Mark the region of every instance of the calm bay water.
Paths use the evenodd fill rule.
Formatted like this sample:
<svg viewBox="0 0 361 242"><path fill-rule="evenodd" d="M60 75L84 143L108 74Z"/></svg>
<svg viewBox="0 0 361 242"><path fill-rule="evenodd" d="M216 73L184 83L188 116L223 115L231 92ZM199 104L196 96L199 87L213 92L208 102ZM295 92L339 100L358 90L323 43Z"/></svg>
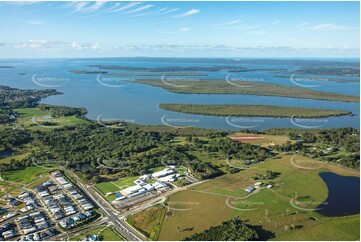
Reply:
<svg viewBox="0 0 361 242"><path fill-rule="evenodd" d="M145 59L125 59L112 60L104 59L65 59L0 61L0 65L14 66L16 68L0 68L0 84L12 87L27 89L45 89L45 87L35 83L31 78L36 74L36 80L47 79L51 81L39 81L38 83L48 85L55 85L55 88L65 94L46 98L41 102L51 104L86 107L88 111L87 117L91 119L119 119L137 123L150 125L163 124L175 126L182 125L209 128L236 130L244 128L261 129L266 129L274 127L314 128L349 127L359 127L359 103L354 103L275 97L240 95L215 95L181 94L172 93L160 88L133 83L119 82L119 79L127 77L117 77L118 81L108 84L117 85L125 85L121 87L112 87L100 84L97 80L97 74L74 74L68 71L73 70L98 70L87 65L105 65L147 67L199 66L206 67L210 66L231 65L245 67L251 69L283 69L294 70L300 68L299 66L291 66L283 64L272 65L258 64L228 64L200 60L195 62L187 60ZM184 114L162 110L157 106L161 103L227 104L257 104L347 110L351 111L356 115L319 119L260 118L230 118ZM311 89L359 96L360 82L341 83L325 81L311 82L318 86ZM251 72L231 73L238 78L245 78L283 85L297 86L287 78L276 78L274 74L263 71ZM218 79L223 82L228 73L224 71L217 72L207 72L208 77L187 77L185 78L210 79ZM128 77L134 79L143 77ZM109 71L118 73L121 71ZM19 73L26 73L20 76Z"/></svg>

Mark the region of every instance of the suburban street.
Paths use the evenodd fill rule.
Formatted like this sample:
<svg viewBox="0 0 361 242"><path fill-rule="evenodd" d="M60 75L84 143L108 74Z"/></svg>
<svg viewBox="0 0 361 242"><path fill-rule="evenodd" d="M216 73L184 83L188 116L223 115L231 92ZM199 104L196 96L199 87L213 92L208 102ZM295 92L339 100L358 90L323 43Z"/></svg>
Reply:
<svg viewBox="0 0 361 242"><path fill-rule="evenodd" d="M147 240L146 238L133 228L127 224L124 220L122 220L118 212L113 209L107 202L105 202L103 198L89 186L85 184L78 178L76 174L68 170L67 171L72 177L76 182L78 186L83 192L85 194L97 205L102 212L107 218L110 224L114 225L114 226L127 240L134 241L143 241Z"/></svg>

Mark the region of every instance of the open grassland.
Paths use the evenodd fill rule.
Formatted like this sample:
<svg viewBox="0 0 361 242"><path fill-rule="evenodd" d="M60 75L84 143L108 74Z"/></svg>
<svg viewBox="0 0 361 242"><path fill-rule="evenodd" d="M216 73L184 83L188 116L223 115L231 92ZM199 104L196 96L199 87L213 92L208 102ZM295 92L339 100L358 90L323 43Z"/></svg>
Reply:
<svg viewBox="0 0 361 242"><path fill-rule="evenodd" d="M104 195L108 193L112 193L120 191L119 187L114 184L115 183L109 182L104 182L96 184L96 186Z"/></svg>
<svg viewBox="0 0 361 242"><path fill-rule="evenodd" d="M312 210L327 199L328 193L327 187L319 175L320 171L331 171L343 175L359 176L359 172L342 168L328 163L322 163L322 167L315 161L313 170L301 169L294 166L294 162L303 161L308 158L296 155L283 155L278 159L268 159L264 162L252 166L248 169L234 174L230 174L208 181L172 195L167 199L172 215L165 218L159 237L160 240L179 240L194 233L203 231L211 226L219 225L221 221L229 220L237 215L251 225L262 226L265 230L273 232L274 236L261 232L262 239L288 240L292 239L307 240L359 240L359 216L353 216L332 218L323 216ZM253 178L256 173L265 173L268 169L281 174L271 182L275 185L272 189L262 188L250 194L243 190L256 182ZM299 207L310 210L297 209L290 204L293 198L304 203L296 203ZM296 159L291 162L292 156ZM259 180L266 183L270 181Z"/></svg>
<svg viewBox="0 0 361 242"><path fill-rule="evenodd" d="M0 163L9 164L11 163L11 160L18 160L18 161L26 158L30 156L31 153L30 152L26 152L21 154L15 155L14 155L0 159Z"/></svg>
<svg viewBox="0 0 361 242"><path fill-rule="evenodd" d="M0 197L6 194L13 192L15 190L20 188L20 185L11 184L11 186L6 182L0 181ZM4 202L5 204L8 202ZM0 201L1 203L1 199Z"/></svg>
<svg viewBox="0 0 361 242"><path fill-rule="evenodd" d="M84 237L92 235L98 235L100 239L100 241L125 241L125 239L117 232L114 231L116 230L112 227L108 227L102 226L95 229L91 230L90 230L74 237L71 237L71 240L74 241L83 241Z"/></svg>
<svg viewBox="0 0 361 242"><path fill-rule="evenodd" d="M170 81L166 83L160 80L138 79L131 82L159 87L175 93L200 94L235 94L250 95L271 96L275 96L297 98L302 98L324 100L329 100L351 102L358 102L360 101L358 96L351 96L328 92L324 92L301 88L268 83L253 82L245 81L234 81L230 83L225 80L205 80L197 81L193 80Z"/></svg>
<svg viewBox="0 0 361 242"><path fill-rule="evenodd" d="M134 186L136 184L133 182L139 178L138 176L132 176L128 177L122 178L117 181L114 182L117 186L122 188L123 189L124 189L130 186Z"/></svg>
<svg viewBox="0 0 361 242"><path fill-rule="evenodd" d="M4 181L20 183L24 184L32 181L41 176L42 173L48 173L52 171L57 169L57 166L53 164L48 164L50 165L42 165L45 167L38 167L36 166L28 167L24 169L17 170L7 171L2 174L2 179L3 177Z"/></svg>
<svg viewBox="0 0 361 242"><path fill-rule="evenodd" d="M233 104L225 105L196 104L195 104L159 104L160 108L171 111L193 114L219 116L254 117L262 117L289 118L293 117L298 118L314 118L336 116L347 115L351 115L353 112L338 110L331 110L311 108L284 107L282 106L260 105L237 105Z"/></svg>
<svg viewBox="0 0 361 242"><path fill-rule="evenodd" d="M172 140L171 146L172 145L180 145L191 144L194 142L186 140L186 137L178 136L176 137ZM203 141L204 143L208 143L210 139L207 137L203 136L199 136L197 137L199 141Z"/></svg>
<svg viewBox="0 0 361 242"><path fill-rule="evenodd" d="M74 116L64 116L48 119L43 117L50 116L50 112L42 111L37 108L24 108L22 109L15 109L14 111L18 112L20 116L17 120L17 123L27 128L40 130L45 131L64 126L78 125L88 123L88 121L79 118ZM44 122L48 122L52 125L43 125Z"/></svg>
<svg viewBox="0 0 361 242"><path fill-rule="evenodd" d="M112 181L104 182L96 184L96 187L105 195L108 193L115 193L127 188L128 187L135 185L134 181L139 178L137 177L139 176L132 176L130 177L122 178L116 181ZM107 198L108 200L112 201L116 199L115 195L108 195Z"/></svg>
<svg viewBox="0 0 361 242"><path fill-rule="evenodd" d="M128 216L127 222L137 229L147 237L151 240L157 240L159 235L160 230L166 213L166 208L160 205L161 206L155 206L142 211L129 217Z"/></svg>

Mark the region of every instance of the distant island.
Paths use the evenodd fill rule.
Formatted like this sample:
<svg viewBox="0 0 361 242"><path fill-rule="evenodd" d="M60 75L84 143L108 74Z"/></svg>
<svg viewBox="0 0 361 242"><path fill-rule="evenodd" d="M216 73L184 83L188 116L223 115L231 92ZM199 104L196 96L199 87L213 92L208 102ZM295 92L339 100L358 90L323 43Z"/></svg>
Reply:
<svg viewBox="0 0 361 242"><path fill-rule="evenodd" d="M72 70L69 72L76 74L105 74L108 76L160 76L165 75L165 73L161 72L147 72L149 73L143 72L133 73L133 72L113 73L109 73L106 71L96 71L78 70ZM166 73L167 76L207 76L209 75L205 73L193 72L168 72L170 73Z"/></svg>
<svg viewBox="0 0 361 242"><path fill-rule="evenodd" d="M244 81L238 81L228 82L225 80L199 80L201 81L193 80L167 81L167 83L161 80L141 79L137 79L128 81L163 88L169 91L177 93L200 94L235 94L250 95L273 96L296 98L302 98L324 100L351 102L358 102L360 101L358 96L345 95L336 93L316 91L309 89L281 85L269 83Z"/></svg>
<svg viewBox="0 0 361 242"><path fill-rule="evenodd" d="M292 76L293 79L298 79L302 80L299 82L306 81L327 81L343 83L354 82L360 82L360 80L347 79L341 78L335 78L321 77L303 76L297 75L299 76L293 75L295 76ZM290 75L284 76L277 75L279 76L273 76L277 78L281 78L290 79L292 77Z"/></svg>
<svg viewBox="0 0 361 242"><path fill-rule="evenodd" d="M317 75L336 76L350 76L359 77L360 75L360 70L358 69L352 68L348 68L324 67L312 67L308 68L304 68L290 72L288 73L293 74L304 74Z"/></svg>
<svg viewBox="0 0 361 242"><path fill-rule="evenodd" d="M286 118L315 118L335 116L348 115L353 113L349 111L333 110L310 108L286 107L282 106L260 105L243 105L229 104L219 105L197 104L160 104L159 107L166 110L185 113L194 114L204 115L221 116L256 117L263 117Z"/></svg>

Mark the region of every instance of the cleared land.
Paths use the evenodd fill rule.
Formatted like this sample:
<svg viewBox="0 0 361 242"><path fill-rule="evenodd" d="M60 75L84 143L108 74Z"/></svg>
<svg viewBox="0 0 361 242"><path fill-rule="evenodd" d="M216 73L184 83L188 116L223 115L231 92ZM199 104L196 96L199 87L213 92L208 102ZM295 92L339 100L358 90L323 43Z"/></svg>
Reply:
<svg viewBox="0 0 361 242"><path fill-rule="evenodd" d="M244 81L232 81L231 83L224 80L203 80L197 81L193 80L169 81L166 83L160 80L138 79L129 81L132 82L164 88L169 91L177 93L198 94L237 94L250 95L275 96L297 98L302 98L324 100L342 101L349 102L358 102L360 101L358 96L351 96L328 92L324 92L301 88L268 83Z"/></svg>
<svg viewBox="0 0 361 242"><path fill-rule="evenodd" d="M162 206L156 206L147 209L131 216L127 219L128 223L135 227L146 236L151 240L157 240L159 235L163 220L166 213L166 208Z"/></svg>
<svg viewBox="0 0 361 242"><path fill-rule="evenodd" d="M359 240L359 216L352 216L332 218L323 216L311 210L300 210L293 207L290 202L296 195L299 201L305 202L300 205L308 209L314 209L327 198L328 190L326 185L318 174L322 171L330 171L345 175L359 176L359 172L346 169L327 163L315 164L319 169L312 170L300 169L294 166L290 161L292 155L285 155L277 159L268 159L264 162L257 164L246 170L241 171L235 174L228 174L193 187L187 190L179 192L170 196L168 201L172 204L179 204L175 209L170 209L172 215L166 216L158 239L163 240L179 240L194 233L203 231L211 226L219 225L221 221L228 220L233 217L238 216L252 225L261 226L265 229L274 233L276 240L286 240L290 239L305 240ZM253 178L256 173L264 173L268 170L281 173L272 181L274 188L270 189L264 188L250 195L243 190L256 182ZM294 156L300 160L306 157ZM264 239L270 237L263 233ZM269 181L259 180L266 183Z"/></svg>
<svg viewBox="0 0 361 242"><path fill-rule="evenodd" d="M233 136L229 138L231 138L231 139L236 141L250 143L254 143L262 141L266 140L264 139L266 138L259 136Z"/></svg>
<svg viewBox="0 0 361 242"><path fill-rule="evenodd" d="M263 134L261 135L257 135L246 133L236 133L229 136L228 137L234 140L241 142L247 142L265 147L277 145L283 145L287 143L287 141L288 141L295 144L296 140L291 140L288 136L284 135L267 135Z"/></svg>
<svg viewBox="0 0 361 242"><path fill-rule="evenodd" d="M260 105L219 105L197 104L159 104L160 108L172 111L193 114L205 115L220 116L255 117L271 117L282 118L286 117L305 118L312 118L325 117L347 115L351 115L353 112L338 110L332 110L309 108L284 107L282 106Z"/></svg>
<svg viewBox="0 0 361 242"><path fill-rule="evenodd" d="M89 122L85 120L74 116L65 116L53 118L45 118L50 115L51 117L50 112L42 111L37 108L24 108L22 109L15 109L14 111L18 112L20 116L17 120L17 123L24 126L24 127L32 129L36 129L44 131L59 127L60 126L66 126L84 124ZM51 123L51 125L42 125L43 122Z"/></svg>
<svg viewBox="0 0 361 242"><path fill-rule="evenodd" d="M34 166L25 168L26 169L15 170L3 172L2 177L5 180L3 181L22 183L22 184L30 182L34 180L39 177L42 173L49 173L52 169L53 168L54 170L57 169L56 165L50 164L48 165L42 165L47 168Z"/></svg>
<svg viewBox="0 0 361 242"><path fill-rule="evenodd" d="M82 234L71 238L72 241L83 240L84 238L84 237L92 235L98 235L101 241L125 241L125 240L122 236L121 237L117 231L116 233L114 229L115 228L102 226L102 227L97 228L92 230L90 230Z"/></svg>

